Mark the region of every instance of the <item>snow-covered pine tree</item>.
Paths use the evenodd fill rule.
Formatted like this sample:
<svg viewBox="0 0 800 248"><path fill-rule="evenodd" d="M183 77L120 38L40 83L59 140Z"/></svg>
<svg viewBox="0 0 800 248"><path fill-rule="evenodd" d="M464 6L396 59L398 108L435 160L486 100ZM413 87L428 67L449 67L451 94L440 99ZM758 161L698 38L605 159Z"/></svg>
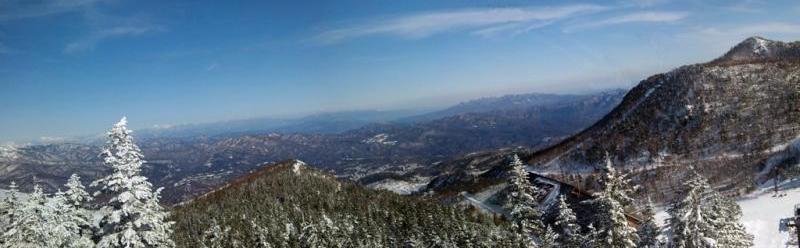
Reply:
<svg viewBox="0 0 800 248"><path fill-rule="evenodd" d="M716 232L715 239L717 243L717 247L736 248L744 248L753 246L753 235L747 233L741 222L741 215L742 217L741 207L732 200L719 194L714 193L708 202L709 214L713 228Z"/></svg>
<svg viewBox="0 0 800 248"><path fill-rule="evenodd" d="M230 231L230 227L226 226L223 229L214 218L212 221L211 226L203 232L202 241L202 248L222 248L227 247L229 236Z"/></svg>
<svg viewBox="0 0 800 248"><path fill-rule="evenodd" d="M91 239L93 234L92 225L92 217L90 212L84 208L85 203L92 200L90 195L85 191L85 187L81 184L80 179L76 174L72 174L65 185L67 190L63 193L59 191L51 200L51 203L55 209L58 220L58 225L66 238L62 247L89 247L95 245Z"/></svg>
<svg viewBox="0 0 800 248"><path fill-rule="evenodd" d="M710 187L705 179L699 175L695 173L694 177L691 178L684 184L683 197L678 199L672 204L668 210L670 216L668 220L672 234L671 247L680 248L707 248L716 247L715 233L710 213L707 213L703 203L708 200Z"/></svg>
<svg viewBox="0 0 800 248"><path fill-rule="evenodd" d="M637 233L638 233L639 239L638 247L643 248L658 248L660 242L658 236L660 233L660 228L656 221L655 216L655 212L652 201L648 200L645 207L641 213L642 221L639 226Z"/></svg>
<svg viewBox="0 0 800 248"><path fill-rule="evenodd" d="M586 233L583 238L584 242L582 246L583 247L589 247L594 248L599 246L600 239L598 238L601 234L599 230L597 230L594 226L594 224L590 223L586 228Z"/></svg>
<svg viewBox="0 0 800 248"><path fill-rule="evenodd" d="M254 238L253 243L257 244L255 248L272 248L273 246L268 236L270 234L268 228L262 226L258 224L254 221L250 219L251 229L256 230L256 234Z"/></svg>
<svg viewBox="0 0 800 248"><path fill-rule="evenodd" d="M541 194L541 190L531 183L524 165L517 155L512 155L510 163L511 170L508 200L505 207L512 209L510 213L513 220L515 230L520 235L524 243L529 247L536 247L537 239L541 238L546 232L545 226L542 221L542 213L538 209L537 197Z"/></svg>
<svg viewBox="0 0 800 248"><path fill-rule="evenodd" d="M12 223L14 223L18 218L17 216L19 212L21 204L20 200L17 195L18 193L18 188L15 182L12 181L10 185L6 195L2 202L0 202L0 246L5 243L3 238L3 234L10 229Z"/></svg>
<svg viewBox="0 0 800 248"><path fill-rule="evenodd" d="M52 221L55 216L52 210L47 204L47 198L39 185L36 185L33 192L29 195L27 199L14 214L16 215L13 222L9 225L7 231L2 234L3 243L3 247L59 247L61 240Z"/></svg>
<svg viewBox="0 0 800 248"><path fill-rule="evenodd" d="M580 232L580 227L577 223L575 214L566 201L565 195L559 196L558 209L558 214L554 223L555 230L558 235L557 242L561 247L568 248L581 248L584 242Z"/></svg>
<svg viewBox="0 0 800 248"><path fill-rule="evenodd" d="M636 247L639 238L634 227L629 224L625 211L626 207L633 201L630 195L634 189L629 184L629 179L624 175L616 171L613 167L610 158L607 158L605 167L606 173L604 178L601 182L602 190L593 194L594 199L588 201L588 203L595 207L596 211L593 222L599 233L594 242L597 247L630 248Z"/></svg>
<svg viewBox="0 0 800 248"><path fill-rule="evenodd" d="M559 236L552 228L552 227L548 225L543 233L538 238L538 244L537 248L550 248L563 247L565 246L560 246L557 242L557 240Z"/></svg>
<svg viewBox="0 0 800 248"><path fill-rule="evenodd" d="M139 148L134 142L130 131L127 127L127 120L123 117L108 133L108 140L102 154L105 163L114 169L111 174L92 183L92 185L102 186L101 191L95 194L106 193L112 197L104 208L104 215L100 223L100 239L97 246L102 248L111 247L173 247L174 243L170 239L173 223L165 221L167 214L158 203L160 190L153 191L152 186L140 172L143 161L143 156Z"/></svg>
<svg viewBox="0 0 800 248"><path fill-rule="evenodd" d="M67 203L77 208L83 208L84 204L92 200L91 196L86 190L83 184L81 183L80 178L77 174L72 174L65 185L67 189L64 193Z"/></svg>
<svg viewBox="0 0 800 248"><path fill-rule="evenodd" d="M90 229L89 230L91 217L87 211L82 206L81 202L74 203L69 200L70 196L66 193L60 191L48 200L47 205L53 212L53 216L47 220L55 237L51 239L58 239L59 247L71 247L78 248L95 246L91 238L92 233Z"/></svg>

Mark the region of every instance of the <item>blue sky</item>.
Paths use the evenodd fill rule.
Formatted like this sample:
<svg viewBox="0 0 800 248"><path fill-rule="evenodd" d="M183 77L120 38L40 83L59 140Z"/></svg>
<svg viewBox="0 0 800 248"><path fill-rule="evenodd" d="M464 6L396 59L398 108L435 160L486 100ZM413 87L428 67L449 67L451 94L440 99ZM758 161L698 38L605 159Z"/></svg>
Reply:
<svg viewBox="0 0 800 248"><path fill-rule="evenodd" d="M56 1L0 0L0 142L99 133L125 114L135 129L158 125L205 122L263 116L286 116L336 110L430 108L482 96L534 92L576 93L616 87L629 87L647 76L685 64L709 61L749 35L787 41L800 39L800 4L796 1L680 1L658 0L622 1L276 1L237 1L225 4L218 1L66 0Z"/></svg>

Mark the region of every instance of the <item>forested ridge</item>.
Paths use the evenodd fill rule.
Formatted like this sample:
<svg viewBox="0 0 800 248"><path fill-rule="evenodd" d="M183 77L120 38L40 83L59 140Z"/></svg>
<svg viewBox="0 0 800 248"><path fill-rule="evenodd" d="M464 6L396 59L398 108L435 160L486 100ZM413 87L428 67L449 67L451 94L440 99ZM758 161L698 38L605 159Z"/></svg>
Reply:
<svg viewBox="0 0 800 248"><path fill-rule="evenodd" d="M348 182L341 182L326 174L305 166L299 161L292 160L270 166L261 171L239 180L224 188L177 207L173 211L171 219L176 222L174 241L181 247L299 247L401 247L414 244L444 247L495 247L501 244L512 248L515 241L506 222L481 213L443 205L423 199L363 188Z"/></svg>

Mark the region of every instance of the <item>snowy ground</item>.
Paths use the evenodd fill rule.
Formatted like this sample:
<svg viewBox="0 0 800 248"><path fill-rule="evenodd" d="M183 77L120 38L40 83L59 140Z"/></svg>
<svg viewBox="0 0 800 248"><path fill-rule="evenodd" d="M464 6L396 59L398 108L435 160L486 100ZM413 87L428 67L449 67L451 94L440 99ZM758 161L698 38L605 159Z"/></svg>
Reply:
<svg viewBox="0 0 800 248"><path fill-rule="evenodd" d="M506 211L500 206L495 205L489 202L489 199L507 186L504 182L487 188L473 195L462 191L460 195L464 198L463 204L471 205L485 213L496 214L505 214Z"/></svg>
<svg viewBox="0 0 800 248"><path fill-rule="evenodd" d="M787 194L781 197L773 197L774 194L769 187L765 187L760 191L752 194L748 197L738 201L743 211L743 222L749 232L755 235L755 247L773 248L778 247L782 248L787 247L785 244L789 237L788 233L783 233L779 231L779 221L783 218L790 217L793 213L795 204L800 204L800 181L795 180L790 182L783 183L782 188L787 188L782 193Z"/></svg>
<svg viewBox="0 0 800 248"><path fill-rule="evenodd" d="M391 191L401 195L408 195L418 191L425 186L430 182L430 178L417 177L412 181L407 181L391 179L386 179L367 185L367 187L375 189L381 189Z"/></svg>
<svg viewBox="0 0 800 248"><path fill-rule="evenodd" d="M6 198L6 193L7 195L8 190L2 189L0 189L0 200L2 200ZM27 199L27 195L26 193L18 192L17 195L18 198L22 200L23 200Z"/></svg>
<svg viewBox="0 0 800 248"><path fill-rule="evenodd" d="M495 205L487 203L485 199L484 200L480 199L476 196L470 194L466 192L461 192L461 196L464 197L465 201L464 203L471 205L485 213L490 214L505 213L505 210L500 206Z"/></svg>
<svg viewBox="0 0 800 248"><path fill-rule="evenodd" d="M771 187L765 186L760 190L738 200L737 201L742 208L743 214L742 221L748 232L755 236L754 244L756 248L780 248L797 247L795 246L786 246L786 242L789 238L791 234L779 231L779 223L781 219L788 217L792 215L795 204L800 204L800 180L785 182L782 185L784 196L780 197L775 197ZM657 219L663 224L668 215L662 210L657 213Z"/></svg>

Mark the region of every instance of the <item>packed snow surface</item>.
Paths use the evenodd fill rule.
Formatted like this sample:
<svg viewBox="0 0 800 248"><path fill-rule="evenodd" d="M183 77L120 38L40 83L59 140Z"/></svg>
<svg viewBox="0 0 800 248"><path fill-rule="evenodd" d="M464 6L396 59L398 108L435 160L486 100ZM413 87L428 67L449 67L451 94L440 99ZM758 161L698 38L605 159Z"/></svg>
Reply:
<svg viewBox="0 0 800 248"><path fill-rule="evenodd" d="M781 219L789 217L793 214L795 204L800 204L800 188L797 187L799 182L784 183L784 187L792 185L791 189L786 190L780 193L786 195L779 197L775 197L774 193L771 189L766 187L748 197L738 201L743 211L743 223L749 232L755 235L755 247L773 248L796 247L794 246L785 246L791 234L779 231L779 224Z"/></svg>

